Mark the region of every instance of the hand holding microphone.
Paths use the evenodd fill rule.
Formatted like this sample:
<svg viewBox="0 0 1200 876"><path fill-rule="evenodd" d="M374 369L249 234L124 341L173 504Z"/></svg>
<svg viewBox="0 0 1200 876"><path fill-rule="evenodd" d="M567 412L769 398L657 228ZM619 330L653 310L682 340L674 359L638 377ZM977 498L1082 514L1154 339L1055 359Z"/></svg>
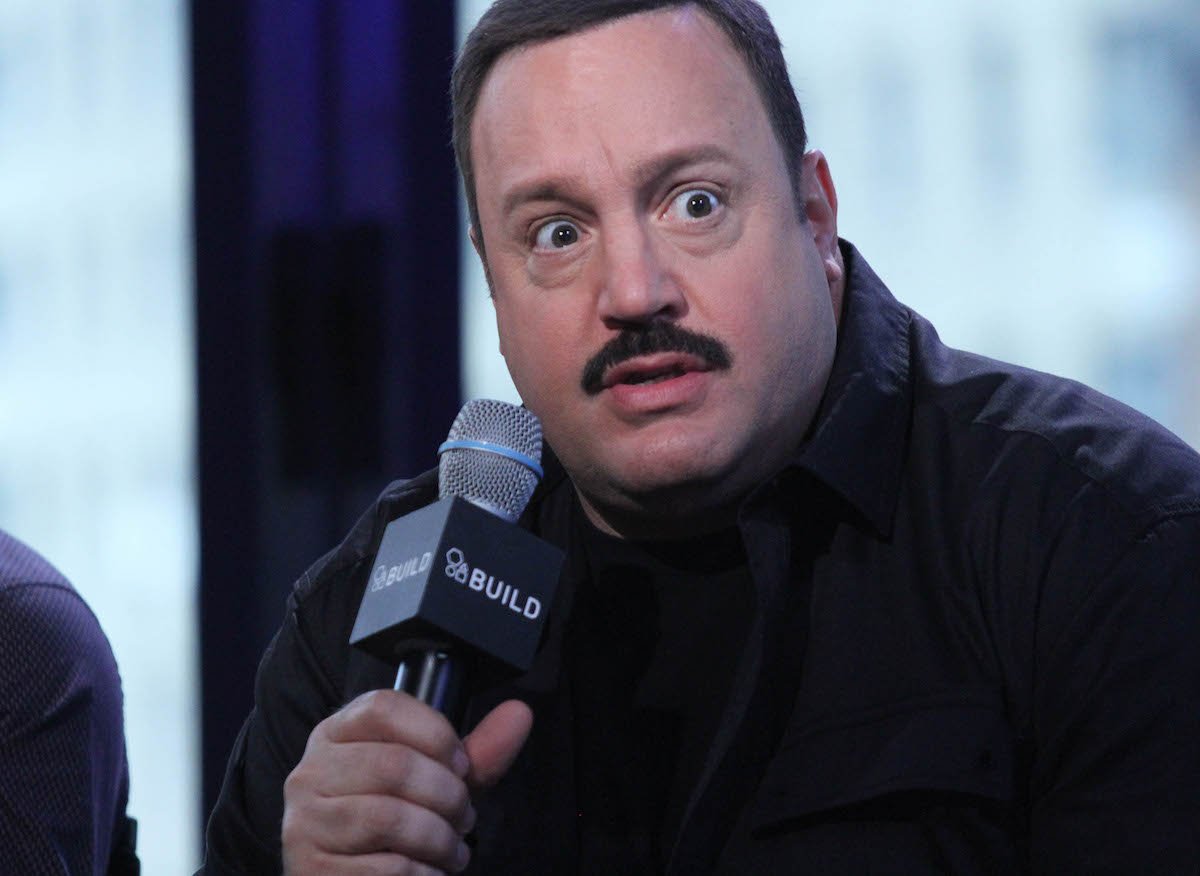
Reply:
<svg viewBox="0 0 1200 876"><path fill-rule="evenodd" d="M351 702L312 730L303 757L284 785L283 858L287 874L460 872L470 858L463 838L475 825L470 793L488 787L504 775L529 734L533 713L516 699L499 705L462 741L454 728L462 707L464 680L483 663L517 672L527 669L536 650L562 562L562 553L512 525L526 505L540 476L541 426L529 411L499 402L475 400L462 408L440 453L440 501L389 523L373 565L351 643L399 666L395 690L370 691Z"/></svg>
<svg viewBox="0 0 1200 876"><path fill-rule="evenodd" d="M291 876L350 873L399 873L426 874L460 872L470 859L463 837L475 826L470 795L500 780L524 743L533 720L528 706L514 699L500 704L462 741L444 716L406 693L380 689L361 696L318 725L311 734L303 757L286 782L282 840L284 871Z"/></svg>

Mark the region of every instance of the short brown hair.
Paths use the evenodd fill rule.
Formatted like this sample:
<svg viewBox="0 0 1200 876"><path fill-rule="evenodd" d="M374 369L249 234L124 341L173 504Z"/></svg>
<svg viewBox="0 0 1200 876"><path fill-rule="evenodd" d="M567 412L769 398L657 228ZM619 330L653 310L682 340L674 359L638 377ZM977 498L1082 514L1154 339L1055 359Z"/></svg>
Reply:
<svg viewBox="0 0 1200 876"><path fill-rule="evenodd" d="M453 143L466 194L470 221L483 248L471 154L471 123L485 79L499 57L513 48L571 34L613 19L664 8L693 5L708 15L728 36L745 61L755 81L787 164L798 205L802 159L806 146L806 134L802 112L790 80L778 37L765 11L754 0L497 0L483 15L466 40L454 66L451 85L452 103Z"/></svg>

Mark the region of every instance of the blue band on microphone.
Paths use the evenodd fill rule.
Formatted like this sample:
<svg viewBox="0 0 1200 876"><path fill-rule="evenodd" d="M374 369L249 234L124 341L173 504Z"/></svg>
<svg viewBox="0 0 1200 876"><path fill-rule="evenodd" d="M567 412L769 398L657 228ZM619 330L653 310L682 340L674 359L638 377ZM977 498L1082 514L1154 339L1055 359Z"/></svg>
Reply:
<svg viewBox="0 0 1200 876"><path fill-rule="evenodd" d="M438 455L450 450L466 449L492 453L512 460L531 470L539 480L543 477L543 470L538 461L531 457L503 445L480 441L468 440L447 440L438 447Z"/></svg>

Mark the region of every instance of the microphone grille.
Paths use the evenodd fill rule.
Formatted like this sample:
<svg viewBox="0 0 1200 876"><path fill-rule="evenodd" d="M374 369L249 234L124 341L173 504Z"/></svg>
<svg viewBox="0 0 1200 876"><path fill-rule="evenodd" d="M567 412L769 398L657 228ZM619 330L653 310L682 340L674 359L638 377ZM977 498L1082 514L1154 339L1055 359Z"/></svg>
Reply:
<svg viewBox="0 0 1200 876"><path fill-rule="evenodd" d="M539 419L527 409L509 403L487 399L475 399L466 403L453 422L439 459L439 493L441 498L456 496L467 500L511 522L515 522L528 503L541 475L542 430ZM464 444L487 445L482 448L460 446Z"/></svg>

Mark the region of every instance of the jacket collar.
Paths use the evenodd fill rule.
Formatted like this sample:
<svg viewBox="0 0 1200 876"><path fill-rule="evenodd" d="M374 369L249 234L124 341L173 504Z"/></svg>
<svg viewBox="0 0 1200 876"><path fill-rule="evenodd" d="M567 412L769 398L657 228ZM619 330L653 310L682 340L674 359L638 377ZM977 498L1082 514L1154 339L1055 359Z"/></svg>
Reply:
<svg viewBox="0 0 1200 876"><path fill-rule="evenodd" d="M836 354L825 392L808 439L795 454L794 467L807 472L841 495L884 537L890 536L908 439L912 397L909 369L909 324L912 313L895 299L853 245L840 241L846 269L846 282Z"/></svg>

